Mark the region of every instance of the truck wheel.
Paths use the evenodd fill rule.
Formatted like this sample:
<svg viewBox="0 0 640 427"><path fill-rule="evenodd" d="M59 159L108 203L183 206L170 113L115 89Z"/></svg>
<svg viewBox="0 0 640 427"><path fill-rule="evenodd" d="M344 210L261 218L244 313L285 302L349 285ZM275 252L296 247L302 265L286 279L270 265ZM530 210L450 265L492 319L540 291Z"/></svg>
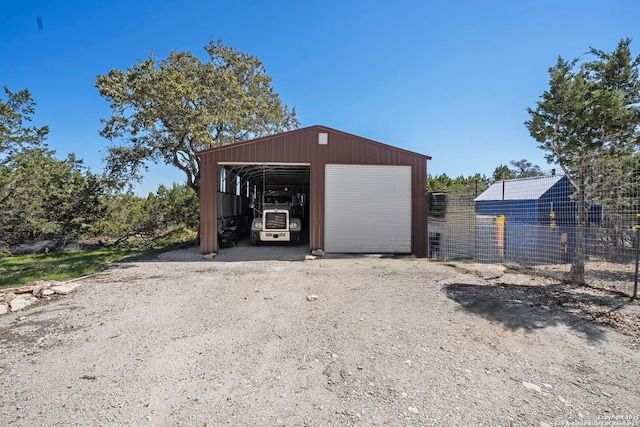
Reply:
<svg viewBox="0 0 640 427"><path fill-rule="evenodd" d="M251 236L250 241L251 246L257 246L258 242L258 240L253 237L252 238Z"/></svg>

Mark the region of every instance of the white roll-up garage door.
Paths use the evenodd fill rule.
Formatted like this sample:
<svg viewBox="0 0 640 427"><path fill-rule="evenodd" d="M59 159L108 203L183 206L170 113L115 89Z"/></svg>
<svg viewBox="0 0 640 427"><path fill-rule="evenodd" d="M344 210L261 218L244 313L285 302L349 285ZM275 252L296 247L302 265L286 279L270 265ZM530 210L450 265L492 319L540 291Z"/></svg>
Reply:
<svg viewBox="0 0 640 427"><path fill-rule="evenodd" d="M360 165L326 164L325 173L325 251L337 253L411 253L411 166Z"/></svg>

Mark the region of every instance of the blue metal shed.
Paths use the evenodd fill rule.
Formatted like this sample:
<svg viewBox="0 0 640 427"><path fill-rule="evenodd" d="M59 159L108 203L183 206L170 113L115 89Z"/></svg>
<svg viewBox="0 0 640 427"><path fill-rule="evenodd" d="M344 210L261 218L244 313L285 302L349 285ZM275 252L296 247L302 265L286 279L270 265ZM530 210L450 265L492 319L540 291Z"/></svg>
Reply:
<svg viewBox="0 0 640 427"><path fill-rule="evenodd" d="M558 175L526 178L502 181L495 183L475 199L476 219L476 254L480 261L493 262L550 263L569 262L574 251L576 235L576 219L577 205L571 196L576 191L567 177ZM598 207L591 208L590 222L599 222Z"/></svg>

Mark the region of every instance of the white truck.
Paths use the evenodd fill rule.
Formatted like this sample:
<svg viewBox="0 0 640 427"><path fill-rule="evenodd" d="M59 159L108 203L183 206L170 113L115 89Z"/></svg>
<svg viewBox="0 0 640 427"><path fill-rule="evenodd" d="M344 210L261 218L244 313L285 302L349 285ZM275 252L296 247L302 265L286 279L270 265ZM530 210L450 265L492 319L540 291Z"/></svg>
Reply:
<svg viewBox="0 0 640 427"><path fill-rule="evenodd" d="M301 193L291 192L286 188L283 190L273 190L267 191L259 197L260 203L254 202L251 206L254 212L254 218L251 223L250 241L252 245L256 245L260 242L288 242L299 243L302 235L302 219L304 215L305 194Z"/></svg>

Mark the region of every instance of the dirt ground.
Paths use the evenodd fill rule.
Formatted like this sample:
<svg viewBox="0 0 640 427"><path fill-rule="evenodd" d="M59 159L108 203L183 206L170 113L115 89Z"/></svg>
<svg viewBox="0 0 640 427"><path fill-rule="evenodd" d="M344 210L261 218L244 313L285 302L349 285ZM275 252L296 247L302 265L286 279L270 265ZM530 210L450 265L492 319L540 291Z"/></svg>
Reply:
<svg viewBox="0 0 640 427"><path fill-rule="evenodd" d="M155 261L120 264L103 273L84 279L74 292L0 317L0 426L106 425L110 426L327 425L452 426L640 426L640 305L615 294L565 285L543 277L526 275L492 266L435 263L427 260L359 257L302 261L293 254L282 255L291 261L248 260L236 261L224 249L215 260L203 260L196 250L185 250L163 255Z"/></svg>

